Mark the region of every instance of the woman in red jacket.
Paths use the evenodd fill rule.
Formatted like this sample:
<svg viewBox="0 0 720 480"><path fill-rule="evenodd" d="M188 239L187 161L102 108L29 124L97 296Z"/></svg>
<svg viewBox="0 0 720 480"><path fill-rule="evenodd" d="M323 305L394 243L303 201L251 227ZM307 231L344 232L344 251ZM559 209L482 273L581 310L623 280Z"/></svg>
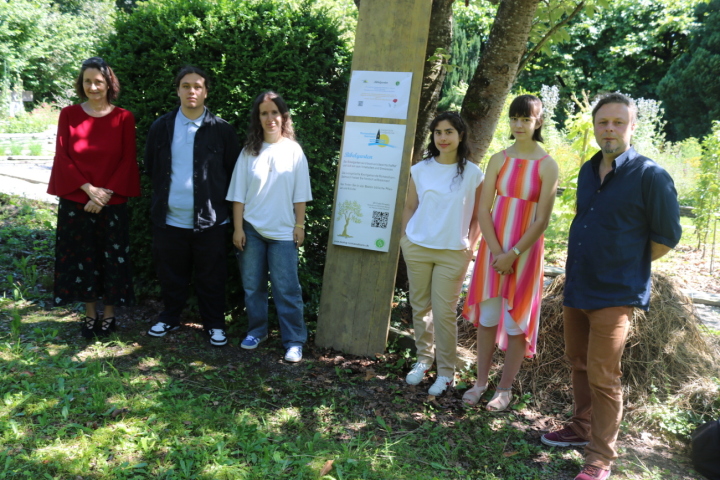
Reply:
<svg viewBox="0 0 720 480"><path fill-rule="evenodd" d="M128 111L113 105L121 87L113 71L102 58L93 57L83 62L76 84L77 95L85 102L64 108L60 114L55 155L48 192L59 197L56 244L54 304L59 306L79 302L85 302L85 317L81 332L83 337L106 336L115 327L114 305L129 305L134 300L129 253L129 223L127 198L140 195L139 173L136 160L135 123L133 115ZM103 300L104 308L103 315L99 316L96 306L99 298Z"/></svg>

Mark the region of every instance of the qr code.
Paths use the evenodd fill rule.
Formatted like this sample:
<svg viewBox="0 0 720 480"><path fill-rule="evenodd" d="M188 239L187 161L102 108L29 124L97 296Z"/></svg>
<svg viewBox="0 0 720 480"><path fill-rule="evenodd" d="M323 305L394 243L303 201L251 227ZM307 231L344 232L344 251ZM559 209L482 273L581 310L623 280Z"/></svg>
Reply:
<svg viewBox="0 0 720 480"><path fill-rule="evenodd" d="M363 101L358 101L358 106L361 107L363 106Z"/></svg>
<svg viewBox="0 0 720 480"><path fill-rule="evenodd" d="M373 211L372 218L371 227L378 228L387 228L387 225L389 216L389 212Z"/></svg>

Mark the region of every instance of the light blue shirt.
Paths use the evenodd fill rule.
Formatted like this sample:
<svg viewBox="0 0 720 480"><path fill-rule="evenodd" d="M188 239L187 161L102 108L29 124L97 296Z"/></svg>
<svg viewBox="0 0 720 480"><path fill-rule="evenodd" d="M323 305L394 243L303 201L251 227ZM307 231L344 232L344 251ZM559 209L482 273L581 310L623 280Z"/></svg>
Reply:
<svg viewBox="0 0 720 480"><path fill-rule="evenodd" d="M166 221L166 225L182 228L193 228L194 208L194 186L193 182L194 168L194 146L195 134L202 124L206 111L199 117L193 120L188 119L179 108L175 121L173 139L171 147L172 163L168 210Z"/></svg>

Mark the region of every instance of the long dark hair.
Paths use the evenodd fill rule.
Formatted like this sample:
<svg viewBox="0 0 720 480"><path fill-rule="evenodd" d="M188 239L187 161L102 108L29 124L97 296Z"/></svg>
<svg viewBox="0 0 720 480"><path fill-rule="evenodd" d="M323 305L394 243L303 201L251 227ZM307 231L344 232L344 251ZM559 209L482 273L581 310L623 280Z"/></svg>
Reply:
<svg viewBox="0 0 720 480"><path fill-rule="evenodd" d="M84 83L84 72L91 68L99 70L103 76L107 86L106 98L109 103L113 102L118 96L120 91L120 84L111 67L100 57L92 57L83 61L80 72L75 83L75 88L77 96L82 100L87 100L88 98L85 94L83 83Z"/></svg>
<svg viewBox="0 0 720 480"><path fill-rule="evenodd" d="M425 153L425 161L440 155L440 151L436 146L434 142L434 133L435 129L440 122L444 120L448 121L458 132L460 139L457 151L458 160L457 165L457 176L462 177L467 161L471 159L471 154L467 139L467 127L463 119L458 113L447 111L436 116L429 125L430 134L428 146Z"/></svg>
<svg viewBox="0 0 720 480"><path fill-rule="evenodd" d="M253 102L250 114L250 123L247 134L245 145L251 155L255 156L259 154L264 138L264 132L260 120L259 106L265 101L270 100L274 102L282 116L281 135L295 141L295 136L291 117L288 106L284 100L278 93L268 90L257 96Z"/></svg>
<svg viewBox="0 0 720 480"><path fill-rule="evenodd" d="M527 94L525 95L520 95L514 99L509 108L509 117L527 117L542 120L543 112L543 107L542 102L537 96ZM533 133L532 140L539 142L543 142L544 140L542 136L542 123ZM510 135L510 139L516 139L512 133Z"/></svg>

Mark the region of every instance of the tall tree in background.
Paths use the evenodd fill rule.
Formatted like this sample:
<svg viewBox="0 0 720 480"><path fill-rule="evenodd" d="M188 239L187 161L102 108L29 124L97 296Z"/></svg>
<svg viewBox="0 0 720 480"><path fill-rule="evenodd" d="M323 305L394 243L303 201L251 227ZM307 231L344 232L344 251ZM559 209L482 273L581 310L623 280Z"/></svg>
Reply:
<svg viewBox="0 0 720 480"><path fill-rule="evenodd" d="M543 49L553 39L569 39L566 29L568 22L583 10L593 11L595 7L584 0L548 0L543 2L543 8L538 10L539 0L465 0L465 5L482 1L499 5L492 26L488 40L469 86L461 112L469 127L469 138L475 161L479 162L484 156L489 146L506 98L516 79L518 73L534 55ZM446 70L442 65L453 61L442 53L451 50L452 32L453 0L433 0L433 5L423 82L414 146L413 163L422 157L422 147L427 134L427 127L435 113ZM598 4L607 5L607 0L596 0ZM354 0L358 8L361 0Z"/></svg>
<svg viewBox="0 0 720 480"><path fill-rule="evenodd" d="M699 3L695 9L696 25L690 32L690 45L687 51L674 62L658 86L658 94L665 104L666 114L674 126L676 138L685 138L689 136L701 137L711 132L712 120L720 120L720 0Z"/></svg>
<svg viewBox="0 0 720 480"><path fill-rule="evenodd" d="M101 39L107 36L113 29L114 6L112 0L67 0L54 2L37 0L0 1L0 86L12 83L14 88L21 86L26 90L33 90L36 102L47 101L69 102L72 96L74 81L82 60L95 54L95 49Z"/></svg>
<svg viewBox="0 0 720 480"><path fill-rule="evenodd" d="M585 0L558 0L543 2L543 8L538 10L539 0L502 0L499 5L487 44L483 51L479 64L468 87L467 93L464 99L461 113L469 128L469 140L475 161L480 162L486 153L490 144L507 96L515 83L518 74L527 65L531 58L543 49L553 39L569 39L566 29L568 23L584 9L588 11L594 10L594 5L587 6Z"/></svg>
<svg viewBox="0 0 720 480"><path fill-rule="evenodd" d="M427 60L424 67L422 90L419 105L418 120L416 126L412 164L417 163L423 156L423 146L427 136L427 130L436 110L441 91L446 75L447 69L442 66L446 62L446 58L439 52L450 51L452 36L452 5L454 0L434 0L432 9L428 42L426 53Z"/></svg>
<svg viewBox="0 0 720 480"><path fill-rule="evenodd" d="M487 46L470 83L463 103L461 113L468 125L468 139L475 161L480 161L484 156L491 141L506 98L515 81L520 63L527 49L527 43L532 27L532 23L539 0L503 0L498 9Z"/></svg>
<svg viewBox="0 0 720 480"><path fill-rule="evenodd" d="M659 1L614 0L612 6L595 12L582 12L569 23L567 30L571 41L559 42L549 42L549 48L539 53L518 76L517 84L528 91L539 91L542 85L559 86L561 97L568 99L572 93L579 95L583 90L592 95L604 92L620 91L636 98L657 99L656 89L660 80L664 77L673 61L687 50L689 29L694 19L692 13L698 0L671 0Z"/></svg>

